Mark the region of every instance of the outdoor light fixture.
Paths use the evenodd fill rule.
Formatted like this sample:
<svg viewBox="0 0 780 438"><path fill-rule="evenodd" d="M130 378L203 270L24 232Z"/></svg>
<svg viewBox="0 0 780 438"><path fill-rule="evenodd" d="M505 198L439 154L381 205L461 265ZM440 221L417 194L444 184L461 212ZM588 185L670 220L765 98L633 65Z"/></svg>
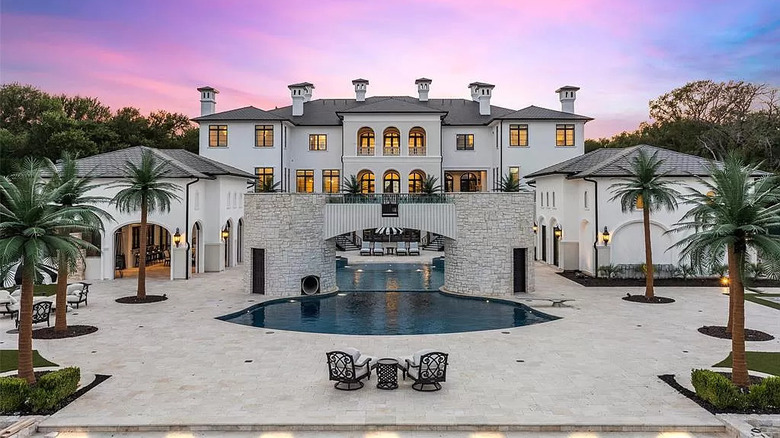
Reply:
<svg viewBox="0 0 780 438"><path fill-rule="evenodd" d="M556 225L553 230L554 232L554 236L559 239L563 238L562 237L562 228L558 225Z"/></svg>
<svg viewBox="0 0 780 438"><path fill-rule="evenodd" d="M605 246L608 245L610 238L610 234L608 231L608 229L606 225L602 233L602 240Z"/></svg>
<svg viewBox="0 0 780 438"><path fill-rule="evenodd" d="M537 233L538 230L538 226L536 222L535 221L532 228L534 233Z"/></svg>
<svg viewBox="0 0 780 438"><path fill-rule="evenodd" d="M229 231L227 227L228 226L226 226L222 229L221 234L222 239L227 240L229 236Z"/></svg>
<svg viewBox="0 0 780 438"><path fill-rule="evenodd" d="M730 281L729 277L726 276L722 276L720 280L721 285L725 287L730 285Z"/></svg>
<svg viewBox="0 0 780 438"><path fill-rule="evenodd" d="M173 242L177 248L180 246L181 240L181 236L180 229L177 227L175 232L173 236Z"/></svg>
<svg viewBox="0 0 780 438"><path fill-rule="evenodd" d="M642 195L638 195L636 199L636 208L641 210L644 206L644 202L643 197Z"/></svg>

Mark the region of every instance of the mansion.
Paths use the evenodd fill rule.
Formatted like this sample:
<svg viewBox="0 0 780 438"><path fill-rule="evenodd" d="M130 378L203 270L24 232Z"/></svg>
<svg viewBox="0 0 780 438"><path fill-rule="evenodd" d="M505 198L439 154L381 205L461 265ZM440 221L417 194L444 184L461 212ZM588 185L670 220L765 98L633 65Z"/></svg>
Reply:
<svg viewBox="0 0 780 438"><path fill-rule="evenodd" d="M412 193L421 191L422 181L428 176L435 176L445 192L488 192L497 190L503 176L510 175L520 178L545 167L582 155L584 151L584 126L591 118L573 112L578 87L566 86L556 89L561 105L561 111L532 106L517 110L490 105L495 85L479 82L469 83L470 98L428 98L433 80L422 78L415 80L417 96L367 96L369 80L353 79L355 97L350 99L334 98L313 99L314 84L306 82L289 85L292 105L267 111L251 106L216 113L216 88L200 87L201 116L193 119L200 124L199 155L238 168L254 175L268 187L275 184L278 191L306 193L337 193L342 189L343 181L355 175L363 193Z"/></svg>

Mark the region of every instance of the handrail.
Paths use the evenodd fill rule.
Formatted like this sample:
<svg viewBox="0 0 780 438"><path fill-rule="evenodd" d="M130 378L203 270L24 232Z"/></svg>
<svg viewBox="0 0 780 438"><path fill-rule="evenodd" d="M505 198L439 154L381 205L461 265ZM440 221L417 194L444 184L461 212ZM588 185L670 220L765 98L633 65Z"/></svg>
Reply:
<svg viewBox="0 0 780 438"><path fill-rule="evenodd" d="M327 202L337 204L427 204L434 203L436 204L453 202L450 195L440 193L432 194L402 193L404 194L338 194L328 195Z"/></svg>

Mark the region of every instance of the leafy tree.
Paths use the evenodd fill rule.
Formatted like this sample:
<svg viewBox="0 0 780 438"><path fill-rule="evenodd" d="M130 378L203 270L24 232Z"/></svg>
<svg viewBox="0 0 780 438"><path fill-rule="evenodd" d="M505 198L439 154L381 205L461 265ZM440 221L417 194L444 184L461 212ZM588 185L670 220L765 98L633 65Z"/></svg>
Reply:
<svg viewBox="0 0 780 438"><path fill-rule="evenodd" d="M499 191L504 192L519 192L521 187L520 180L513 175L509 175L502 176L501 180L499 184Z"/></svg>
<svg viewBox="0 0 780 438"><path fill-rule="evenodd" d="M696 178L704 188L704 193L691 189L684 199L692 207L683 217L674 230L690 232L688 236L681 239L675 246L681 248L681 255L689 258L693 264L702 264L708 254L727 248L728 271L730 282L729 330L732 336L732 380L738 386L747 387L749 383L745 353L744 322L744 281L746 273L747 254L754 251L775 258L780 258L780 235L771 234L771 229L780 225L780 178L773 176L755 178L759 166L746 165L744 161L735 154L729 154L722 166L713 164L710 168L711 179Z"/></svg>
<svg viewBox="0 0 780 438"><path fill-rule="evenodd" d="M761 84L754 84L741 81L733 81L716 83L711 80L701 80L692 82L671 91L650 102L650 117L660 123L688 120L720 125L744 119L767 87Z"/></svg>
<svg viewBox="0 0 780 438"><path fill-rule="evenodd" d="M177 185L164 181L169 163L169 160L158 160L152 150L147 149L142 152L141 163L137 165L129 161L126 162L124 168L125 178L111 186L122 188L111 201L121 213L128 213L140 211L140 233L139 264L137 297L140 301L146 298L146 263L147 225L148 213L159 212L168 212L172 201L180 201L181 199L175 192L180 189Z"/></svg>
<svg viewBox="0 0 780 438"><path fill-rule="evenodd" d="M65 208L77 208L77 216L68 218L80 223L80 230L103 231L103 218L113 220L110 214L95 205L109 202L109 198L98 196L90 196L89 192L96 188L92 176L78 177L78 170L75 157L65 152L59 168L47 159L46 164L50 178L46 189L52 190L52 201L55 205ZM75 259L68 259L68 252L58 253L58 264L56 299L56 308L55 331L63 332L67 331L66 306L68 274L69 266L75 263ZM64 228L60 231L66 235L77 230Z"/></svg>
<svg viewBox="0 0 780 438"><path fill-rule="evenodd" d="M438 181L439 181L438 177L431 175L426 175L422 182L421 187L421 193L428 195L436 194L441 192L441 187Z"/></svg>
<svg viewBox="0 0 780 438"><path fill-rule="evenodd" d="M94 248L93 246L63 231L88 231L90 227L84 225L81 220L75 219L89 213L82 206L57 206L54 201L60 196L61 189L48 187L43 181L40 161L28 159L20 171L8 177L0 176L0 197L3 201L0 205L0 216L4 217L0 225L0 265L18 264L22 272L22 281L19 320L19 336L18 340L19 360L18 375L32 385L35 381L32 358L32 317L34 277L46 259L55 257L59 254L71 259L81 257L80 248Z"/></svg>
<svg viewBox="0 0 780 438"><path fill-rule="evenodd" d="M672 187L675 182L668 179L665 173L660 173L659 169L663 162L657 156L657 152L650 156L641 148L638 154L632 161L629 169L624 169L633 175L611 185L610 189L614 195L609 201L620 200L622 212L633 212L637 209L641 209L643 214L646 276L646 288L645 295L647 299L654 298L653 280L654 274L650 229L650 213L664 208L668 211L673 211L677 206L676 198L680 194Z"/></svg>

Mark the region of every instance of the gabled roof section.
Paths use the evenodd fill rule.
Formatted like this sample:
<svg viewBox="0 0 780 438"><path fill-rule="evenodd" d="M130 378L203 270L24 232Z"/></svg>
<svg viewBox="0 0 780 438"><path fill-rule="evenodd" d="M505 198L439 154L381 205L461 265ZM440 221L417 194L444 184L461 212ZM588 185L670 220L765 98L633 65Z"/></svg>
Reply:
<svg viewBox="0 0 780 438"><path fill-rule="evenodd" d="M238 121L247 120L270 121L277 121L286 120L285 118L267 111L251 106L249 106L240 108L198 117L191 120L198 122L205 121Z"/></svg>
<svg viewBox="0 0 780 438"><path fill-rule="evenodd" d="M702 176L710 176L710 165L720 166L721 162L709 160L705 158L645 144L624 148L602 148L529 174L526 178L534 178L554 174L561 174L570 179L593 177L624 177L632 175L629 169L641 150L650 155L657 154L658 159L662 160L659 172L671 177ZM765 175L765 172L757 172L755 176Z"/></svg>
<svg viewBox="0 0 780 438"><path fill-rule="evenodd" d="M97 178L120 178L125 176L124 169L127 162L131 162L137 165L141 163L141 158L144 151L151 151L160 161L168 161L166 172L166 177L173 178L193 178L212 179L217 176L228 175L253 179L252 175L239 169L214 161L182 149L173 149L163 150L142 146L135 146L127 148L96 155L79 159L76 161L79 176L89 176Z"/></svg>
<svg viewBox="0 0 780 438"><path fill-rule="evenodd" d="M503 119L534 120L581 120L588 121L593 120L593 118L576 114L539 107L531 105L525 108L510 113L498 118Z"/></svg>
<svg viewBox="0 0 780 438"><path fill-rule="evenodd" d="M446 111L430 106L400 98L394 97L386 97L386 98L362 105L357 105L351 108L336 112L338 113L445 113Z"/></svg>

